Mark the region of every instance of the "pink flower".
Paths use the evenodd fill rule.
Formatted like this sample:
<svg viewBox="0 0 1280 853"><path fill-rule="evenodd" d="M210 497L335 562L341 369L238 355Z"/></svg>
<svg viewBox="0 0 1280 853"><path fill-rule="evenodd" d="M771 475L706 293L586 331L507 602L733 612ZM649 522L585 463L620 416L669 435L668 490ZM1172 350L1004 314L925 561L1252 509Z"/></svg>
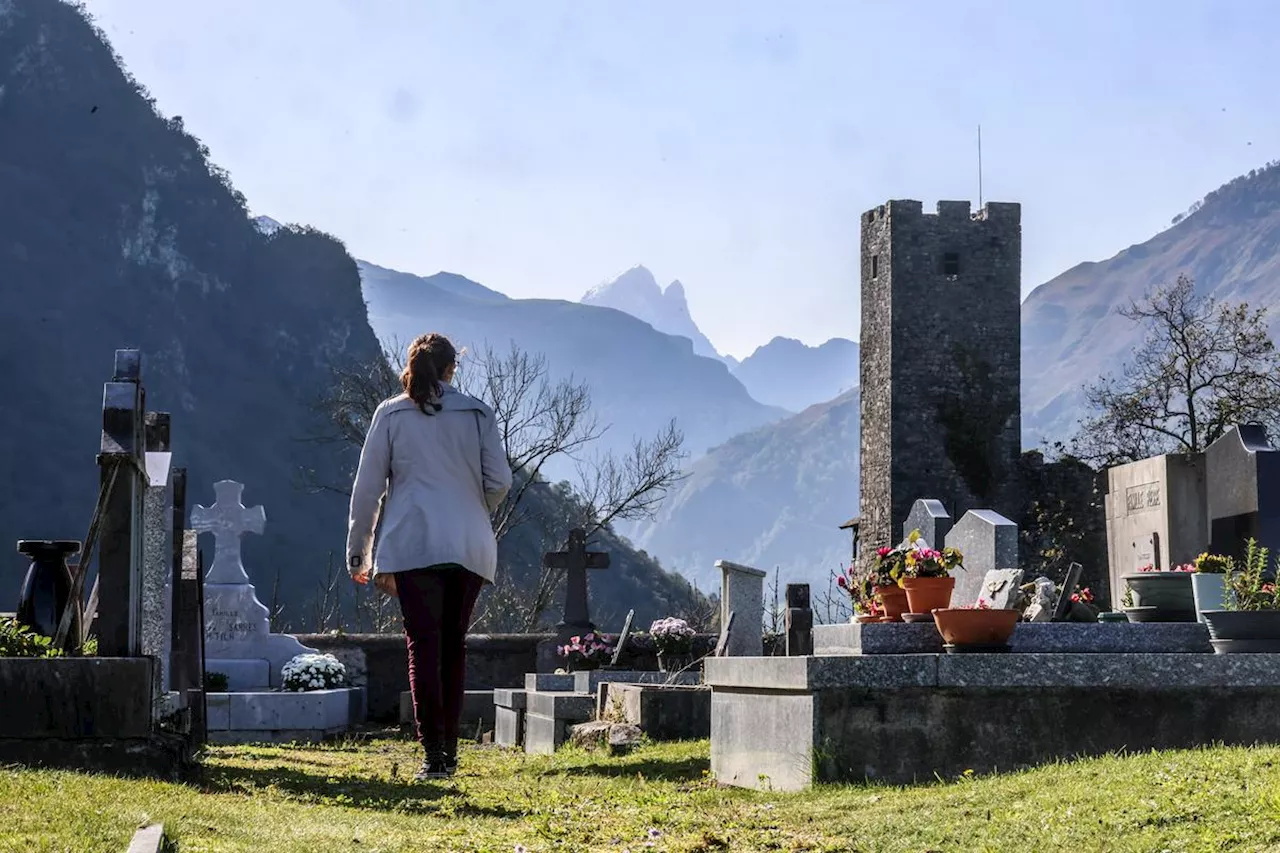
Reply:
<svg viewBox="0 0 1280 853"><path fill-rule="evenodd" d="M877 550L877 556L882 558L888 556L892 550L888 547L882 547Z"/></svg>
<svg viewBox="0 0 1280 853"><path fill-rule="evenodd" d="M838 586L843 589L848 589L848 582L845 576L842 575L838 578L837 583Z"/></svg>

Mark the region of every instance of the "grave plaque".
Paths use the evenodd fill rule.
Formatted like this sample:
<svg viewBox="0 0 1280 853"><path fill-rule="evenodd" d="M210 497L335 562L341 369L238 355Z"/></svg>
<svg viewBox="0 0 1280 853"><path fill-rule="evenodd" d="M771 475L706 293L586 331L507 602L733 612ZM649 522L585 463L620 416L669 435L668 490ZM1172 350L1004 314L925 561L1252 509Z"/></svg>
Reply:
<svg viewBox="0 0 1280 853"><path fill-rule="evenodd" d="M1021 597L1020 587L1024 576L1022 569L1001 569L987 571L977 603L985 605L993 609L1012 609Z"/></svg>
<svg viewBox="0 0 1280 853"><path fill-rule="evenodd" d="M1140 536L1132 543L1133 553L1131 571L1135 572L1143 570L1147 565L1154 566L1156 570L1160 570L1161 566L1159 542L1159 533L1152 532Z"/></svg>

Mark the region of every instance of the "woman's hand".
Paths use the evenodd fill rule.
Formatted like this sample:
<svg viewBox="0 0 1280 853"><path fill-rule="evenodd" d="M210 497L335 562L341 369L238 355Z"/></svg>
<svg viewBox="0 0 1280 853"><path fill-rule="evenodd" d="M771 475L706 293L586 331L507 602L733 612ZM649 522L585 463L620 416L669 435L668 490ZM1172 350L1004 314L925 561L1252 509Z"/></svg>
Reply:
<svg viewBox="0 0 1280 853"><path fill-rule="evenodd" d="M362 565L358 568L349 569L352 580L361 585L367 584L370 576L368 565Z"/></svg>
<svg viewBox="0 0 1280 853"><path fill-rule="evenodd" d="M378 574L374 576L374 583L377 589L390 597L398 597L398 591L396 586L394 574Z"/></svg>

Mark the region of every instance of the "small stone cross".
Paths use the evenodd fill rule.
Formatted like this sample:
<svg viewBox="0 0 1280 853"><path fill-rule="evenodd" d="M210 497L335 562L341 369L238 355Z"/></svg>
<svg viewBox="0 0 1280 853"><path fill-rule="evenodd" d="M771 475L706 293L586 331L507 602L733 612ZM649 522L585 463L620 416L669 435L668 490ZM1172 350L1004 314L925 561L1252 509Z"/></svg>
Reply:
<svg viewBox="0 0 1280 853"><path fill-rule="evenodd" d="M568 549L564 551L544 553L543 567L566 570L566 593L563 620L557 627L560 641L565 642L571 637L594 631L595 627L589 618L586 569L605 569L611 564L608 552L587 552L585 531L576 527L569 534Z"/></svg>
<svg viewBox="0 0 1280 853"><path fill-rule="evenodd" d="M191 515L191 529L200 532L212 532L215 538L215 558L204 582L214 584L240 584L250 582L241 559L241 536L247 532L262 534L265 524L265 511L261 505L248 509L240 502L244 485L228 479L214 484L216 502L211 506L195 505Z"/></svg>

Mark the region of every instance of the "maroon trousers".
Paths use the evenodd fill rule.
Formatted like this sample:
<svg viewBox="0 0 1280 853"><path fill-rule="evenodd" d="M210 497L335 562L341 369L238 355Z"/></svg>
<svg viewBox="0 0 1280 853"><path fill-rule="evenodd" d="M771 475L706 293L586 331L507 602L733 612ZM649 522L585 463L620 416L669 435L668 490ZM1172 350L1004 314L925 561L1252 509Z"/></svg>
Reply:
<svg viewBox="0 0 1280 853"><path fill-rule="evenodd" d="M465 638L475 604L484 583L481 577L458 565L447 565L395 573L397 592L403 616L408 655L408 672L418 740L429 753L440 752L456 756L461 713L465 691Z"/></svg>

